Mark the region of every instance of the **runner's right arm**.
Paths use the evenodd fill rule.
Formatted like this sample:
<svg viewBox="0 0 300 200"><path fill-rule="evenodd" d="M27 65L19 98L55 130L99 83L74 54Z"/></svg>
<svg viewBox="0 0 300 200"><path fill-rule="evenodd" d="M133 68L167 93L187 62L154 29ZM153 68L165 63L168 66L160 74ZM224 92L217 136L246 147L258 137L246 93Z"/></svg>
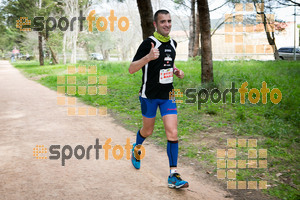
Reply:
<svg viewBox="0 0 300 200"><path fill-rule="evenodd" d="M137 60L135 60L137 56L137 55L135 56L134 61L130 64L129 69L129 73L132 74L138 71L149 62L158 58L159 56L159 50L156 48L154 48L154 44L155 43L151 42L151 48L149 53L141 58ZM138 50L138 52L142 50L141 49L143 44L143 42Z"/></svg>

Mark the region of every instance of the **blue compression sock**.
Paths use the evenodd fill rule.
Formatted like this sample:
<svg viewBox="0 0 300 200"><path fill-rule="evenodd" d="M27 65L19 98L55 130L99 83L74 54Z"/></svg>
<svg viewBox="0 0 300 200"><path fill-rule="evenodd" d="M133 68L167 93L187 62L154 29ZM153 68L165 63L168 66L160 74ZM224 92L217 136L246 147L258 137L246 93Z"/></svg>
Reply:
<svg viewBox="0 0 300 200"><path fill-rule="evenodd" d="M143 140L147 139L140 134L140 129L137 133L136 140L136 145L140 145L145 141Z"/></svg>
<svg viewBox="0 0 300 200"><path fill-rule="evenodd" d="M178 153L178 140L176 141L169 141L168 139L167 146L167 154L169 159L169 163L170 167L177 167Z"/></svg>

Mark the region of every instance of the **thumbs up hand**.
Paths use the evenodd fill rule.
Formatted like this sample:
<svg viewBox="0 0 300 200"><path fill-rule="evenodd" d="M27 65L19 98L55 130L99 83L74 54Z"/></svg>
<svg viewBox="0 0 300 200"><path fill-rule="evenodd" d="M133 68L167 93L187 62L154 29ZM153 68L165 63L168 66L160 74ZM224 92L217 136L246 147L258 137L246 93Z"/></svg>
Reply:
<svg viewBox="0 0 300 200"><path fill-rule="evenodd" d="M148 55L149 60L152 61L150 60L154 60L158 58L160 54L158 49L156 48L154 48L154 43L151 42L151 49Z"/></svg>

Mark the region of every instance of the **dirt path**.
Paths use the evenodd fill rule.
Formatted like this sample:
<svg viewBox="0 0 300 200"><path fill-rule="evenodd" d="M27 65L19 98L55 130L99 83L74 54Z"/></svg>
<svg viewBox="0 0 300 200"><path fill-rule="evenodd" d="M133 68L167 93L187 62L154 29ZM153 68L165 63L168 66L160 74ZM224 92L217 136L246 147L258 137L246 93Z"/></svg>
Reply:
<svg viewBox="0 0 300 200"><path fill-rule="evenodd" d="M224 199L227 193L207 180L204 174L198 173L188 166L179 165L180 171L184 178L190 182L190 189L175 190L167 188L168 162L166 151L158 148L148 142L145 143L146 153L145 157L142 161L142 166L140 170L135 170L132 166L130 160L126 160L125 153L121 160L115 160L112 155L112 149L108 152L109 160L104 160L104 149L100 149L99 160L95 160L95 150L91 149L89 161L85 157L79 160L74 157L66 161L65 167L61 165L61 159L57 160L44 159L38 160L33 158L33 148L37 145L43 145L48 148L52 145L61 145L60 153L63 145L69 145L74 149L76 145L82 145L86 150L89 145L95 145L95 139L99 138L99 142L102 146L109 137L113 148L117 144L124 146L128 137L132 143L136 133L131 132L116 124L110 116L102 117L98 116L92 117L67 116L66 107L57 105L57 93L33 81L26 79L18 70L14 68L6 61L0 61L0 194L0 199L117 199L121 198L126 199L140 198L147 199Z"/></svg>

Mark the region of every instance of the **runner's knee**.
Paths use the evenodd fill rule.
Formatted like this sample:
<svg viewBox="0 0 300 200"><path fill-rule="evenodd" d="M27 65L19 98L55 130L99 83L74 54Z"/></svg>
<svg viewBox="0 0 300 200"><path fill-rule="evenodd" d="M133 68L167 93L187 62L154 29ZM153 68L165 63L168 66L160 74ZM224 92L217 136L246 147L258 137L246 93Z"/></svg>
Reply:
<svg viewBox="0 0 300 200"><path fill-rule="evenodd" d="M143 137L147 137L151 135L152 135L153 131L153 128L144 128L144 126L141 130L141 134Z"/></svg>
<svg viewBox="0 0 300 200"><path fill-rule="evenodd" d="M178 140L177 133L177 129L171 129L173 130L168 130L167 133L167 139L171 141L175 141Z"/></svg>

